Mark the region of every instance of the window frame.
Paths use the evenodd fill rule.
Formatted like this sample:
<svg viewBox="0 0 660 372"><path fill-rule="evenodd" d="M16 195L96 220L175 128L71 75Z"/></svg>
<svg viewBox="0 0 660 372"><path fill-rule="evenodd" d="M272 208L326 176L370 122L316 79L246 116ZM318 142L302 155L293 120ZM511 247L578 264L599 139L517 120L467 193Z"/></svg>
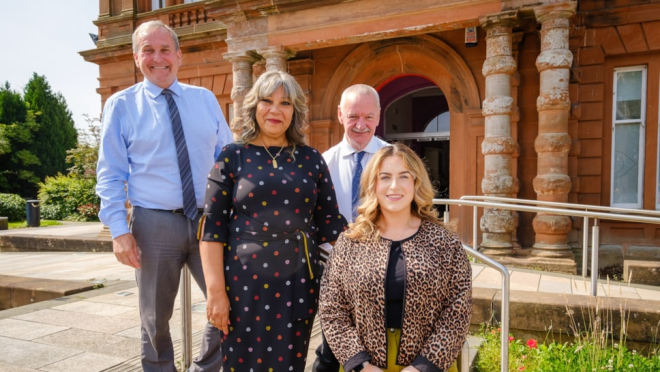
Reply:
<svg viewBox="0 0 660 372"><path fill-rule="evenodd" d="M616 67L613 69L612 82L612 107L611 128L612 132L611 143L611 157L610 164L611 168L610 175L610 206L618 208L643 209L644 200L644 178L646 154L646 132L648 69L648 65L634 65L636 66ZM616 135L616 126L640 122L639 137L639 159L637 167L638 173L637 196L637 202L633 203L614 203L614 190ZM642 71L640 119L631 119L617 120L616 114L617 106L617 75L622 72ZM656 207L658 206L656 197Z"/></svg>

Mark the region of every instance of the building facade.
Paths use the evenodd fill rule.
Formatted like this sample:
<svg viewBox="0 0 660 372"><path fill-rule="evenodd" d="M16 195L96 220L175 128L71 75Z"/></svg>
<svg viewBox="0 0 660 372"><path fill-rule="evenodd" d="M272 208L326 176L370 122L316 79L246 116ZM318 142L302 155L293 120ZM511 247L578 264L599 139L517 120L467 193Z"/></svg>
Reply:
<svg viewBox="0 0 660 372"><path fill-rule="evenodd" d="M660 157L658 135L660 88L660 0L569 1L555 0L207 0L100 0L97 49L80 52L85 60L99 65L99 89L101 101L143 79L132 58L131 33L142 22L158 19L177 30L183 55L178 81L208 88L215 94L231 125L242 108L243 98L257 75L269 69L285 70L294 75L307 94L309 108L307 142L322 151L341 141L343 133L335 114L342 90L358 82L373 86L380 92L382 112L377 135L388 141L404 141L425 158L441 196L485 195L653 210L660 209ZM509 257L519 254L562 262L570 267L581 250L581 219L487 209L480 216L479 247L490 256ZM602 222L601 226L602 266L615 265L630 257L660 260L660 226ZM451 220L463 241L472 243L472 208L451 207Z"/></svg>

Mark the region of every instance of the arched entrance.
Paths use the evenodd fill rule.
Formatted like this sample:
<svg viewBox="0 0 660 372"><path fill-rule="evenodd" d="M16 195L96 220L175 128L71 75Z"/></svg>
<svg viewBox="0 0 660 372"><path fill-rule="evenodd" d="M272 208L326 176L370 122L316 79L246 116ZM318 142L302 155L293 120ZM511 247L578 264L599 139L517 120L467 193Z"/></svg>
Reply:
<svg viewBox="0 0 660 372"><path fill-rule="evenodd" d="M464 153L469 148L467 140L471 136L468 124L470 119L467 114L481 109L481 101L476 81L470 68L462 57L446 43L430 35L420 36L385 40L361 44L345 57L335 70L325 87L320 110L316 111L317 119L334 119L342 91L349 86L359 83L367 84L381 90L380 94L384 95L383 89L390 83L398 80L402 77L413 76L423 79L428 85L437 87L446 101L447 113L445 117L449 116L449 125L453 138L458 139L450 149L450 169L452 180L449 190L450 198L474 193L473 188L477 181L475 175L467 175L470 167L464 165L465 160L473 158L476 164L475 155ZM342 125L333 125L333 138L340 139L343 135ZM379 130L384 131L384 126L379 124ZM381 108L386 109L382 101ZM381 118L387 115L381 112ZM382 136L385 132L376 132Z"/></svg>
<svg viewBox="0 0 660 372"><path fill-rule="evenodd" d="M376 134L389 142L403 142L413 149L418 155L424 159L428 167L431 179L437 191L436 198L448 198L450 182L450 149L449 145L450 131L449 109L447 100L442 90L431 81L422 76L414 75L397 75L377 87L380 96L382 111L380 122Z"/></svg>
<svg viewBox="0 0 660 372"><path fill-rule="evenodd" d="M474 130L475 113L481 114L481 100L478 87L471 68L461 56L446 43L430 35L392 39L359 44L338 65L324 88L320 109L313 113L315 119L321 122L335 122L330 127L328 133L335 143L343 137L343 127L336 122L336 113L342 91L353 84L362 83L382 90L389 82L401 76L414 75L433 83L442 93L447 105L450 131L452 138L452 146L446 150L450 153L448 162L451 179L449 186L449 198L458 198L463 195L474 195L479 187L477 177L479 150L476 145ZM466 242L471 235L471 208L456 208L451 217L453 223L456 218L457 231Z"/></svg>

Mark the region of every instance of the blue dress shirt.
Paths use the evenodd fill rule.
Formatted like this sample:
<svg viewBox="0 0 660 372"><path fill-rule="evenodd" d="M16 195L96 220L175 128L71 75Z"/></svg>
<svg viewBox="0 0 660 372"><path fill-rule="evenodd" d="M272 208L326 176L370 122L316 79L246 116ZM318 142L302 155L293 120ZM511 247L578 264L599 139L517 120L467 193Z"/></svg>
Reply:
<svg viewBox="0 0 660 372"><path fill-rule="evenodd" d="M132 205L146 208L171 210L183 208L181 183L168 108L165 97L161 95L163 89L146 80L111 96L105 104L102 120L96 190L101 200L100 220L109 227L113 238L130 232L126 219L124 182L128 183L128 198ZM208 174L223 146L232 142L232 135L215 96L207 89L180 83L176 79L170 88L180 113L190 160L198 208L203 207Z"/></svg>

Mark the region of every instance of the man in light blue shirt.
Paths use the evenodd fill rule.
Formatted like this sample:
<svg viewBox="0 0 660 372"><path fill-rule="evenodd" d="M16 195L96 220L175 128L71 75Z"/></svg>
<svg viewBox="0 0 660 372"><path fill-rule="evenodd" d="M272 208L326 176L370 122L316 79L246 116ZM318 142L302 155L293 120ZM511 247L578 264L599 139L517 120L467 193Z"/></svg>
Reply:
<svg viewBox="0 0 660 372"><path fill-rule="evenodd" d="M206 185L206 177L222 147L232 141L231 133L215 96L206 89L179 83L176 77L182 59L176 33L158 20L141 24L133 33L133 49L135 62L145 77L144 81L111 96L104 106L97 174L97 192L101 199L100 220L111 229L114 253L120 262L136 269L142 330L142 364L144 371L160 371L175 372L174 355L169 328L182 267L186 264L202 291L206 292L196 232L204 197ZM221 365L220 330L207 323L200 354L189 368L191 372L207 371L218 372ZM127 223L126 190L133 210Z"/></svg>

